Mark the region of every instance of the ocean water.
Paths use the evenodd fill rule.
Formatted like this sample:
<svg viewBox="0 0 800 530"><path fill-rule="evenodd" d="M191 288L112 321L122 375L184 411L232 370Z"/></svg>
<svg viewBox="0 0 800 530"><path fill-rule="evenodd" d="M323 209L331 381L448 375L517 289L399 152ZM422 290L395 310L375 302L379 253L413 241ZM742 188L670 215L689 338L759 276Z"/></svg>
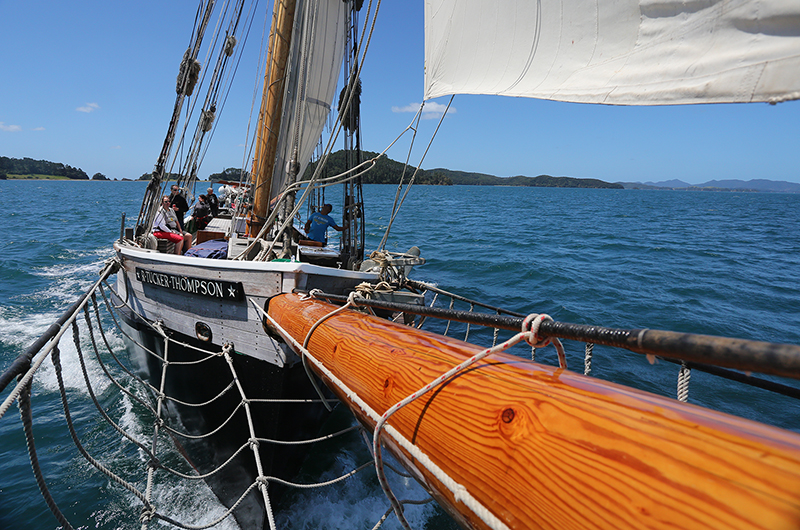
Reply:
<svg viewBox="0 0 800 530"><path fill-rule="evenodd" d="M388 239L388 250L402 251L417 244L428 263L415 269L413 277L474 299L523 313L543 312L560 321L626 328L643 327L800 344L800 195L784 194L532 188L419 186L412 189ZM104 260L112 257L111 242L119 236L121 213L132 219L138 214L144 183L128 182L0 181L0 200L8 212L0 226L0 367L5 367L94 282ZM65 427L53 368L47 362L33 386L34 433L46 479L61 509L76 528L139 528L137 504L130 495L85 463L73 446ZM389 507L371 472L364 472L331 488L294 493L277 518L281 528L370 529ZM39 494L30 469L18 413L13 407L0 422L0 529L56 529L58 525ZM800 432L800 407L796 401L765 391L743 387L694 371L690 391L690 402ZM127 471L144 470L142 456L101 424L85 392L74 345L62 340L66 382L78 427L90 452ZM668 396L675 396L677 368L669 363L651 364L640 355L597 347L592 374ZM156 494L177 518L196 525L212 521L224 511L204 484L158 483ZM368 452L355 434L317 450L302 474L304 482L327 480L368 460ZM136 406L100 377L100 367L90 363L88 369L98 396L111 415L140 436L148 430ZM366 186L368 248L374 248L385 230L396 187ZM433 504L406 509L413 528L454 528L452 521ZM393 484L400 497L422 499L425 493L412 482L395 478ZM582 372L582 344L566 342L570 368ZM332 417L329 430L349 425L350 418L342 411ZM556 363L552 349L537 350L537 361ZM490 345L492 334L473 331L471 337ZM119 332L110 332L112 346L124 348ZM399 528L392 515L383 528ZM219 528L237 528L233 522L224 522Z"/></svg>

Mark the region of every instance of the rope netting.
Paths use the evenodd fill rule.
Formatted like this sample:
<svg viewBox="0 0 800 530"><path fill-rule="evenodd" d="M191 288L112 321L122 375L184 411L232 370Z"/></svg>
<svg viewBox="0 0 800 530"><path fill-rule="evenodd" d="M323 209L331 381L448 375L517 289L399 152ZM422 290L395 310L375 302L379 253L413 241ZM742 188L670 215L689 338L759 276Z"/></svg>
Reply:
<svg viewBox="0 0 800 530"><path fill-rule="evenodd" d="M410 476L387 465L382 454L382 437L387 434L491 528L504 528L502 523L414 445L390 425L389 420L398 410L443 384L487 356L527 343L532 360L539 349L554 345L559 368L567 369L567 357L560 339L542 335L539 327L553 319L543 313L525 316L520 331L498 344L500 327L467 325L462 339L492 345L444 373L380 414L371 408L307 350L311 335L327 320L348 308L376 313L365 303L370 295L391 293L396 287L388 282L359 285L347 298L345 303L314 323L302 342L294 339L254 300L250 299L257 312L276 329L286 344L298 355L318 395L313 399L278 399L249 395L233 360L238 355L233 344L207 349L176 340L164 323L150 321L133 312L129 299L119 296L107 282L108 276L120 269L117 260L110 260L98 280L46 341L19 366L15 360L17 384L0 407L0 420L15 400L18 405L35 479L47 504L62 527L71 528L47 486L34 443L31 386L38 369L49 357L55 372L67 430L80 455L113 483L129 492L138 501L141 529L146 530L155 519L179 528L197 530L214 527L232 515L254 491L259 498L270 529L276 528L269 484L302 489L330 486L372 467L391 506L374 527L378 529L393 511L403 527L410 529L402 507L423 502L398 499L390 487L385 472L386 466L405 478ZM334 401L318 384L314 372L321 375L376 422L371 435L359 424L323 436L302 440L283 440L258 436L256 406L264 404L312 404L329 408ZM332 480L305 485L267 474L263 451L266 444L277 446L312 444L359 430L373 458ZM250 451L256 476L220 516L202 525L179 520L157 497L156 486L167 475L181 480L198 481L213 478ZM113 467L126 467L92 454L82 440L81 427L76 425L73 401L89 398L101 419L126 443L133 445L141 456L143 470L136 476ZM202 472L196 468L181 444L201 442L219 433L243 413L247 427L237 448L225 460ZM219 372L219 366L227 366L227 377L210 398L194 402L167 394L167 383L173 370L188 367ZM139 407L149 430L146 435L130 432L103 406L96 390L98 375ZM411 282L411 286L431 308L437 304L453 310L457 303L488 316L520 315L450 293L433 285ZM201 432L191 431L175 418L176 406L197 410L227 399L231 404L226 417ZM65 383L61 344L66 330L70 330L86 394L69 392ZM112 324L116 339L122 338L149 357L150 377L145 379L116 352L105 324ZM159 337L159 348L148 347L127 332L120 320L120 310ZM686 402L692 364L680 363L677 398ZM400 313L388 317L421 328L427 317ZM585 342L583 375L591 373L594 344ZM455 326L437 321L436 331L445 335L456 330ZM175 348L195 353L191 360L174 359ZM173 445L192 468L175 464ZM327 294L312 290L306 298L328 298ZM88 363L101 369L91 376Z"/></svg>
<svg viewBox="0 0 800 530"><path fill-rule="evenodd" d="M138 317L141 324L156 332L162 338L163 352L156 351L141 343L121 326L116 312L126 304L114 305L103 284L108 274L103 273L103 282L98 281L88 292L85 302L72 312L59 333L39 351L27 371L17 374L18 381L0 410L0 420L15 400L18 404L34 476L46 503L62 527L68 529L74 528L61 511L48 487L34 444L34 413L30 398L32 383L45 360L50 358L55 373L66 426L73 442L81 457L113 483L128 491L140 504L138 519L143 530L155 519L179 528L199 530L216 526L231 516L254 490L261 496L269 528L274 529L276 525L268 487L272 483L292 488L306 489L330 486L372 467L370 460L336 478L317 483L303 484L268 475L261 456L262 445L288 446L309 445L333 439L362 428L357 424L326 435L300 440L281 440L257 436L253 407L260 404L329 404L330 398L310 399L267 399L247 395L233 361L236 354L232 344L226 344L218 351L203 350L170 337L170 332L163 324ZM190 481L206 480L224 471L239 455L248 450L252 452L253 461L257 476L222 515L204 525L182 521L169 511L170 504L155 497L155 487L164 474ZM243 409L249 433L229 458L206 473L199 472L187 458L189 472L167 463L174 451L172 445L185 456L180 440L204 440L223 430ZM230 371L228 384L210 400L192 403L169 396L165 391L170 370L180 366L199 365L222 358ZM88 397L101 419L127 443L131 444L142 454L143 470L141 475L131 477L129 462L122 463L91 453L84 440L86 434L81 426L87 423L85 404ZM90 374L89 363L100 368L100 375L118 391L141 407L144 423L149 423L152 429L148 435L130 432L103 406L96 390L98 383ZM203 433L191 433L169 413L177 403L184 407L202 408L231 395L237 395L237 402L226 419ZM161 370L148 381L127 364L111 344L113 340L102 322L114 325L114 331L154 359ZM72 340L86 392L71 392L65 380L62 352L63 336L67 330L72 330ZM190 361L174 361L169 353L176 347L194 350L199 359ZM76 401L81 411L76 418L75 412ZM116 262L106 267L116 269Z"/></svg>

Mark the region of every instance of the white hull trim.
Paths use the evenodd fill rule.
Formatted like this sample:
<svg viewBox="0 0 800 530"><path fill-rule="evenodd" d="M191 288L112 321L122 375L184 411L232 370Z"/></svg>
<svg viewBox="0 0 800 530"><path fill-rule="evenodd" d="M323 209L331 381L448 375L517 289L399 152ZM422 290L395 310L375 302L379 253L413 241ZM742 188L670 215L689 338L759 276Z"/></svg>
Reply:
<svg viewBox="0 0 800 530"><path fill-rule="evenodd" d="M292 351L268 335L263 328L261 316L248 300L252 300L262 308L271 297L297 289L306 290L318 288L334 293L341 293L364 281L376 282L377 274L337 269L301 262L259 262L222 260L181 256L128 247L115 243L114 247L122 265L117 277L117 291L131 309L149 321L162 323L166 328L191 337L198 336L198 328L205 326L211 333L211 350L220 350L225 343L232 343L237 353L249 356L282 367L293 364L299 359ZM162 282L140 280L146 275L160 277ZM193 282L202 289L185 288Z"/></svg>

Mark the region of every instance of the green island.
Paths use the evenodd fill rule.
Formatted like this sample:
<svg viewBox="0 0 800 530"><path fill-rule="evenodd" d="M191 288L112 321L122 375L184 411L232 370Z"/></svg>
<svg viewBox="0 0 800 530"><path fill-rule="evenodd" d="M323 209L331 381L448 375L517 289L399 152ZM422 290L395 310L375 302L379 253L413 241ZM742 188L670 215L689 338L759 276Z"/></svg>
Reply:
<svg viewBox="0 0 800 530"><path fill-rule="evenodd" d="M595 179L585 179L570 177L555 177L544 175L533 177L522 176L508 177L500 177L484 174L450 170L442 168L430 170L417 169L411 165L404 169L404 164L384 156L377 160L374 168L363 176L363 184L399 184L402 180L407 183L416 170L415 184L428 185L457 185L508 186L624 189L621 184L607 182ZM35 179L60 180L110 180L104 175L98 172L90 178L82 169L59 163L25 158L19 159L0 156L0 180ZM340 150L330 155L324 176L330 176L345 172L345 152ZM237 168L228 168L221 172L209 175L208 181L240 181L241 170ZM306 170L305 178L310 178L316 167L316 163L311 163ZM378 153L365 151L362 156L366 159L376 157ZM150 180L151 173L145 173L135 180ZM179 175L170 173L166 180L175 180Z"/></svg>
<svg viewBox="0 0 800 530"><path fill-rule="evenodd" d="M550 187L571 188L593 188L624 189L623 184L611 183L596 179L588 179L569 177L555 177L547 175L540 175L536 177L519 176L509 177L499 177L491 175L438 168L430 170L419 169L414 179L415 184L430 185L465 185L498 186ZM411 166L404 169L404 164L382 156L370 172L363 176L363 184L398 184L403 179L407 183L417 168ZM326 175L335 175L345 171L344 151L338 151L330 155L326 168ZM309 179L315 168L315 164L310 164L304 176ZM379 153L364 151L363 155L365 159L376 157Z"/></svg>
<svg viewBox="0 0 800 530"><path fill-rule="evenodd" d="M69 165L42 160L36 160L29 158L25 158L19 159L0 156L0 180L42 179L53 180L90 180L89 177L82 169L73 167ZM101 173L96 173L91 180L109 180L106 176Z"/></svg>
<svg viewBox="0 0 800 530"><path fill-rule="evenodd" d="M424 185L447 185L500 186L651 190L668 191L743 192L765 192L800 193L800 183L762 179L740 180L712 180L705 183L694 185L675 179L656 183L628 182L618 182L612 183L597 179L542 175L534 177L521 176L501 177L480 173L458 171L441 168L426 170L414 168L384 156L378 159L373 168L361 178L364 184L391 184L408 183L415 171L414 183ZM0 156L0 180L81 180L104 181L112 180L101 173L96 173L90 178L82 169L59 163L27 158L18 159ZM215 182L238 182L249 177L249 173L238 168L227 168L221 172L208 175L207 180ZM345 172L345 152L337 151L330 155L323 178ZM304 179L309 179L317 165L312 162L305 171ZM379 153L364 151L363 159L376 158ZM134 180L149 181L152 173L146 173ZM165 178L169 181L177 180L181 175L170 173ZM122 178L122 182L135 179Z"/></svg>
<svg viewBox="0 0 800 530"><path fill-rule="evenodd" d="M362 177L363 184L398 184L402 181L407 183L414 174L414 184L429 185L457 185L588 188L624 189L623 183L611 183L596 179L541 175L534 177L523 176L503 177L479 173L452 170L441 168L426 170L408 166L384 156L378 159L374 167ZM0 180L44 179L51 180L111 180L101 173L96 173L90 178L84 170L66 164L28 158L20 159L0 156ZM341 150L330 155L323 177L343 173L345 169L345 152ZM240 168L227 168L221 172L209 175L208 181L229 181L238 182L242 176ZM316 167L316 162L307 167L304 178L310 178ZM378 153L366 151L362 153L364 159L376 158ZM145 173L135 180L145 181L151 178L151 173ZM179 175L170 173L166 180L175 180ZM123 181L132 180L123 177Z"/></svg>

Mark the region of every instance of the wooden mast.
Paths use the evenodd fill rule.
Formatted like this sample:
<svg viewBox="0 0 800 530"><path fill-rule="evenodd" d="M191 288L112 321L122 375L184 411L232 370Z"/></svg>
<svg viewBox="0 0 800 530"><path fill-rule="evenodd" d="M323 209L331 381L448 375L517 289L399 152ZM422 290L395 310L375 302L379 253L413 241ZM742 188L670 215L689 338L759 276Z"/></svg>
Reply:
<svg viewBox="0 0 800 530"><path fill-rule="evenodd" d="M254 218L251 224L251 234L259 232L268 213L272 178L277 149L278 135L281 123L286 70L289 54L297 0L275 0L274 11L268 54L268 64L266 68L262 101L257 132L256 148L252 172L255 185L253 211Z"/></svg>
<svg viewBox="0 0 800 530"><path fill-rule="evenodd" d="M800 435L791 432L504 354L496 354L482 361L391 416L382 442L398 459L465 528L557 529L796 528L800 520ZM481 350L476 346L353 311L343 311L324 321L311 335L307 350L329 371L325 373L312 361L308 363L365 427L373 430L376 416ZM269 300L269 314L281 327L287 341L303 342L311 327L337 306L287 293ZM442 473L457 484L458 495L442 481ZM410 442L423 456L411 454L405 442ZM344 384L346 391L332 382L334 377Z"/></svg>

